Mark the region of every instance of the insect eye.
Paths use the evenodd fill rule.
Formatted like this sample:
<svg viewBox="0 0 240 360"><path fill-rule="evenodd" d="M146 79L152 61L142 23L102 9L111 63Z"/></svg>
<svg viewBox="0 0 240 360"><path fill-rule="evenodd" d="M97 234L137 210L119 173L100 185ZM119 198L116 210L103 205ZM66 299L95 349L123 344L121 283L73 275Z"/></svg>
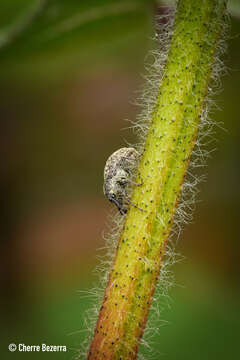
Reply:
<svg viewBox="0 0 240 360"><path fill-rule="evenodd" d="M126 178L122 178L120 179L116 182L120 185L126 185L127 181L127 179Z"/></svg>

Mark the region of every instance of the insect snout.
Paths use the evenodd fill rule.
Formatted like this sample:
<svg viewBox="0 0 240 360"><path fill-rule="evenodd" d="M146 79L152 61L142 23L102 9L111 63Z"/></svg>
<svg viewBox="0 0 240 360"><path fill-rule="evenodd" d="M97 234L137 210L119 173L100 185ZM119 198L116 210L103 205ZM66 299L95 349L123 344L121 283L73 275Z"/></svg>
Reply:
<svg viewBox="0 0 240 360"><path fill-rule="evenodd" d="M109 197L110 202L114 203L117 207L120 213L123 215L127 213L127 209L123 207L123 206L116 198L114 194L110 196Z"/></svg>

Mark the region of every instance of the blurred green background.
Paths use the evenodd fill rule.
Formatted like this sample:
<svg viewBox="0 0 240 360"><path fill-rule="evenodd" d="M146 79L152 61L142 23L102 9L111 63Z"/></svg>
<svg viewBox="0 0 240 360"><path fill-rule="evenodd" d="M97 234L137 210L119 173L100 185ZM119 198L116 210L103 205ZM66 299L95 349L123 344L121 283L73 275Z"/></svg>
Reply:
<svg viewBox="0 0 240 360"><path fill-rule="evenodd" d="M2 359L32 358L37 359L73 359L85 337L84 316L94 300L81 295L95 287L97 279L93 271L98 263L99 249L104 246L101 232L106 231L108 215L112 208L102 195L102 174L105 161L113 151L137 140L126 119L134 120L139 109L134 102L143 83L144 65L148 51L153 47L151 39L154 32L154 14L164 11L160 3L143 0L90 0L86 1L72 0L0 0L0 147L2 156L0 171L1 297L0 302ZM170 298L163 307L159 323L160 332L152 337L150 359L234 359L238 357L240 325L239 257L240 155L239 145L240 51L240 7L238 1L231 1L229 49L225 59L227 73L222 80L223 91L216 96L216 104L222 109L211 116L219 123L224 123L224 129L216 128L216 150L212 155L205 170L207 181L201 184L200 201L196 207L194 222L186 227L176 248L185 258L172 268L175 278L175 285L170 292ZM9 353L8 343L67 345L67 353Z"/></svg>

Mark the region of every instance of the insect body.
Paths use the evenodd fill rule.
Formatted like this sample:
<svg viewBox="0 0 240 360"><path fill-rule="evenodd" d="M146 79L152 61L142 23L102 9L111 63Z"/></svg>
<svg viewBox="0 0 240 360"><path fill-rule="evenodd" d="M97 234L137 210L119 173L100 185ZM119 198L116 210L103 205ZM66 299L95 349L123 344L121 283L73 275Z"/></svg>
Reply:
<svg viewBox="0 0 240 360"><path fill-rule="evenodd" d="M105 166L104 171L104 193L107 198L117 206L121 214L125 214L127 211L125 204L131 204L136 207L138 207L130 202L127 192L127 188L129 184L130 180L130 175L136 164L137 160L139 156L138 152L133 148L121 148L112 154L108 159Z"/></svg>

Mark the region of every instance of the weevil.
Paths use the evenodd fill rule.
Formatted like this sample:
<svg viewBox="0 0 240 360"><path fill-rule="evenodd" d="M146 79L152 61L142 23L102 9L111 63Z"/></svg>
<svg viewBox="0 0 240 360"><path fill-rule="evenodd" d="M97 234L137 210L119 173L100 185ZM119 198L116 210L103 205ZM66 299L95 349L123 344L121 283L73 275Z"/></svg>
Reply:
<svg viewBox="0 0 240 360"><path fill-rule="evenodd" d="M143 185L141 184L136 184L129 179L139 157L139 153L133 148L129 148L125 147L118 150L113 153L108 159L105 166L104 171L104 184L103 188L104 194L108 199L111 202L115 204L122 215L127 212L126 204L130 204L135 207L142 211L143 211L130 201L128 194L128 186L131 182L136 185Z"/></svg>

